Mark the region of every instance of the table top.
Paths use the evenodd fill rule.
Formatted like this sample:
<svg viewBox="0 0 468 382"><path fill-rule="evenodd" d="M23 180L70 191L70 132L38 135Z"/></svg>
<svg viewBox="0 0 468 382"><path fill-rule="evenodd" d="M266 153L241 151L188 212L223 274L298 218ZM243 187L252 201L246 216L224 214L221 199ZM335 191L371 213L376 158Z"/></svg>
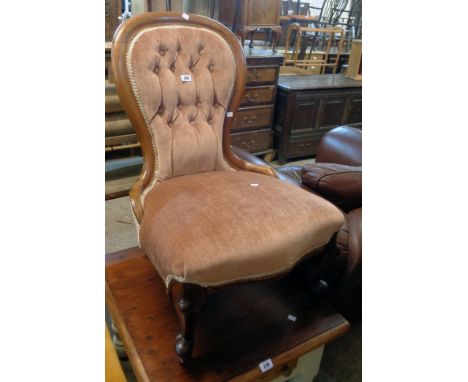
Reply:
<svg viewBox="0 0 468 382"><path fill-rule="evenodd" d="M327 89L348 88L358 88L362 87L362 80L356 80L347 77L342 74L311 74L309 75L279 75L278 88L287 92L305 90Z"/></svg>
<svg viewBox="0 0 468 382"><path fill-rule="evenodd" d="M175 338L178 331L178 323L174 309L166 293L164 283L149 260L138 247L106 255L106 302L123 341L138 381L165 381L170 376L170 381L222 381L231 380L254 381L268 379L269 373L262 374L257 364L271 357L275 368L280 367L333 340L348 330L350 324L322 299L308 306L304 303L304 296L297 286L293 275L278 280L243 284L222 288L208 295L198 320L193 360L185 366L179 364L174 350ZM296 316L296 321L287 320L289 314Z"/></svg>

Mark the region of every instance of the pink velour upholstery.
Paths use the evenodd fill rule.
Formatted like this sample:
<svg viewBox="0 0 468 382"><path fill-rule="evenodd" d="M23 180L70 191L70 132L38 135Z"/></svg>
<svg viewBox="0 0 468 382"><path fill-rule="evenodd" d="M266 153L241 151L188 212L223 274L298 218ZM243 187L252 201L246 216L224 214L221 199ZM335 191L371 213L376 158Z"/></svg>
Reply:
<svg viewBox="0 0 468 382"><path fill-rule="evenodd" d="M146 197L145 210L140 230L140 244L167 284L174 280L206 286L215 286L245 280L259 279L282 273L290 269L305 256L323 247L344 223L343 214L329 202L302 189L269 176L243 171L213 171L203 173L172 178L155 187Z"/></svg>
<svg viewBox="0 0 468 382"><path fill-rule="evenodd" d="M133 39L130 51L129 72L134 78L134 91L151 132L158 163L158 176L161 181L177 176L230 168L223 158L222 147L222 131L225 114L229 99L232 95L236 71L234 56L227 42L216 33L204 28L181 25L165 25L144 29ZM188 76L186 82L180 78L184 75Z"/></svg>

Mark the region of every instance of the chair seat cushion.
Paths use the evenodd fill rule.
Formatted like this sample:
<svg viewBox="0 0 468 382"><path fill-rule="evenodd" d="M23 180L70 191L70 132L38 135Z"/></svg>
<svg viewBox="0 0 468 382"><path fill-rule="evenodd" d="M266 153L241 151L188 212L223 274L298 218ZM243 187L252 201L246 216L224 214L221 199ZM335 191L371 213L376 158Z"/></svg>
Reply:
<svg viewBox="0 0 468 382"><path fill-rule="evenodd" d="M272 277L287 271L307 255L321 249L339 229L344 222L343 214L334 206L324 199L285 182L257 173L241 171L214 171L172 178L156 185L147 195L144 202L144 212L140 228L140 244L168 286L172 280L204 286L217 286L241 281Z"/></svg>

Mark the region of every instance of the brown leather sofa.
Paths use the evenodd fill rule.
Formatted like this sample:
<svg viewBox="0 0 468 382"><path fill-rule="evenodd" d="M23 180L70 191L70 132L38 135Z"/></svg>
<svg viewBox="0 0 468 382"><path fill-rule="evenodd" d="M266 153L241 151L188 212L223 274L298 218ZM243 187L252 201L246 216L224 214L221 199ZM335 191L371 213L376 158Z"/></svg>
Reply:
<svg viewBox="0 0 468 382"><path fill-rule="evenodd" d="M335 204L345 213L346 220L338 234L337 241L339 250L333 258L328 261L321 278L329 285L334 292L353 291L353 301L360 296L362 269L362 252L361 248L362 230L361 224L362 214L361 181L362 147L362 134L360 130L347 126L340 126L327 133L320 142L315 163L304 166L284 166L276 168L279 177L284 181L295 184L307 190L323 197ZM234 148L234 152L241 158L257 164L266 164L261 159L238 148ZM347 303L352 303L349 298ZM357 306L353 306L354 311Z"/></svg>

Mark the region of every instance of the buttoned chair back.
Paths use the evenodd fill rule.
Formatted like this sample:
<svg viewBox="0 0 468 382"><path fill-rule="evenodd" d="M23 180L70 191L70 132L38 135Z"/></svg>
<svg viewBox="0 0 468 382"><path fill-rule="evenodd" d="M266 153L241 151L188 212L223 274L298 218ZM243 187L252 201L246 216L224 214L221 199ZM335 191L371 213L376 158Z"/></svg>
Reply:
<svg viewBox="0 0 468 382"><path fill-rule="evenodd" d="M233 155L230 149L229 131L244 91L246 76L245 58L240 44L234 35L220 23L202 16L164 12L143 14L127 21L116 31L112 48L112 65L116 80L116 85L122 104L135 128L142 147L144 162L142 176L129 193L137 220L142 216L145 195L157 184L173 177L212 171L230 169Z"/></svg>

